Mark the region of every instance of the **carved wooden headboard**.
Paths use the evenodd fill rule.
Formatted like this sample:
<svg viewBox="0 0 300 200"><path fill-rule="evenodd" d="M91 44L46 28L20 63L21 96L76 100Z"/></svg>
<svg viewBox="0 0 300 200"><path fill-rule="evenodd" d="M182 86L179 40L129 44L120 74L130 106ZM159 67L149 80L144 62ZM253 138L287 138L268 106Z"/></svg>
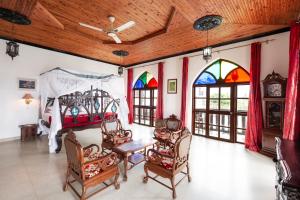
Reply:
<svg viewBox="0 0 300 200"><path fill-rule="evenodd" d="M83 92L76 92L58 97L59 102L62 124L64 124L64 120L67 115L73 117L75 123L79 114L83 114L88 115L90 121L94 121L95 118L103 120L106 112L112 113L116 113L119 106L119 99L115 99L110 96L108 92L102 90L90 88L92 89L87 91Z"/></svg>

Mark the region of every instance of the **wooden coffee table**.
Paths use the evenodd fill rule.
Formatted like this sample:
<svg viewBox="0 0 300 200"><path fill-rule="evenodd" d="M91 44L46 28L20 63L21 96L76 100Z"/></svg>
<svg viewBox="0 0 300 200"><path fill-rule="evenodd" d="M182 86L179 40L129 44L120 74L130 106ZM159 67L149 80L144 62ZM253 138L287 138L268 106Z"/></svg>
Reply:
<svg viewBox="0 0 300 200"><path fill-rule="evenodd" d="M117 153L123 158L124 162L124 173L123 180L126 181L127 181L127 171L129 170L138 164L144 161L145 160L146 148L153 145L158 142L157 141L153 139L151 139L146 141L140 140L132 141L118 146L113 148L113 151ZM131 165L128 169L128 161Z"/></svg>

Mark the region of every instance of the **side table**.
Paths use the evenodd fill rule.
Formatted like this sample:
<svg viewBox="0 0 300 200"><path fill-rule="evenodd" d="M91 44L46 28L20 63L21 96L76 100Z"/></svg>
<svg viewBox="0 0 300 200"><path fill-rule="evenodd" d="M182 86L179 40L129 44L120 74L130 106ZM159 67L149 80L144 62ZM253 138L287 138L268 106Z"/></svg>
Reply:
<svg viewBox="0 0 300 200"><path fill-rule="evenodd" d="M28 138L28 137L32 138L36 138L35 137L37 134L38 125L36 124L25 124L23 125L19 125L19 126L21 130L21 141L26 141L24 140Z"/></svg>

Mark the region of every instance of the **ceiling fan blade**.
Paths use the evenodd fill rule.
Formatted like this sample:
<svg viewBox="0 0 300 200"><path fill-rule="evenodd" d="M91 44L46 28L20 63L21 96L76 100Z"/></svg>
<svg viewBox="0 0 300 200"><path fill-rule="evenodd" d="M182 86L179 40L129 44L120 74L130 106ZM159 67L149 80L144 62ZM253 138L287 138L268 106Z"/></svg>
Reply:
<svg viewBox="0 0 300 200"><path fill-rule="evenodd" d="M79 26L80 25L84 27L85 27L98 31L104 32L104 30L100 28L95 27L84 23L79 22Z"/></svg>
<svg viewBox="0 0 300 200"><path fill-rule="evenodd" d="M134 27L135 23L134 21L130 21L122 25L115 29L116 32L120 32L132 27L133 25Z"/></svg>
<svg viewBox="0 0 300 200"><path fill-rule="evenodd" d="M114 33L112 34L108 34L109 36L113 38L115 42L119 44L122 43L122 42L119 37L115 34Z"/></svg>

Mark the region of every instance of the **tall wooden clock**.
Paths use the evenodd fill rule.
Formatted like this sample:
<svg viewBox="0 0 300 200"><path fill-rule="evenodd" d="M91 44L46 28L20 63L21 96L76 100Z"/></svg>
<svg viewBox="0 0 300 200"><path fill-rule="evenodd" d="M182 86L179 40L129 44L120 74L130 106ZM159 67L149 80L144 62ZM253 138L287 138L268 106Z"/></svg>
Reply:
<svg viewBox="0 0 300 200"><path fill-rule="evenodd" d="M265 116L263 133L262 138L262 153L272 156L275 155L275 137L282 137L282 132L284 120L285 95L286 87L286 79L279 74L273 71L272 73L267 75L263 81L263 85L265 108Z"/></svg>

